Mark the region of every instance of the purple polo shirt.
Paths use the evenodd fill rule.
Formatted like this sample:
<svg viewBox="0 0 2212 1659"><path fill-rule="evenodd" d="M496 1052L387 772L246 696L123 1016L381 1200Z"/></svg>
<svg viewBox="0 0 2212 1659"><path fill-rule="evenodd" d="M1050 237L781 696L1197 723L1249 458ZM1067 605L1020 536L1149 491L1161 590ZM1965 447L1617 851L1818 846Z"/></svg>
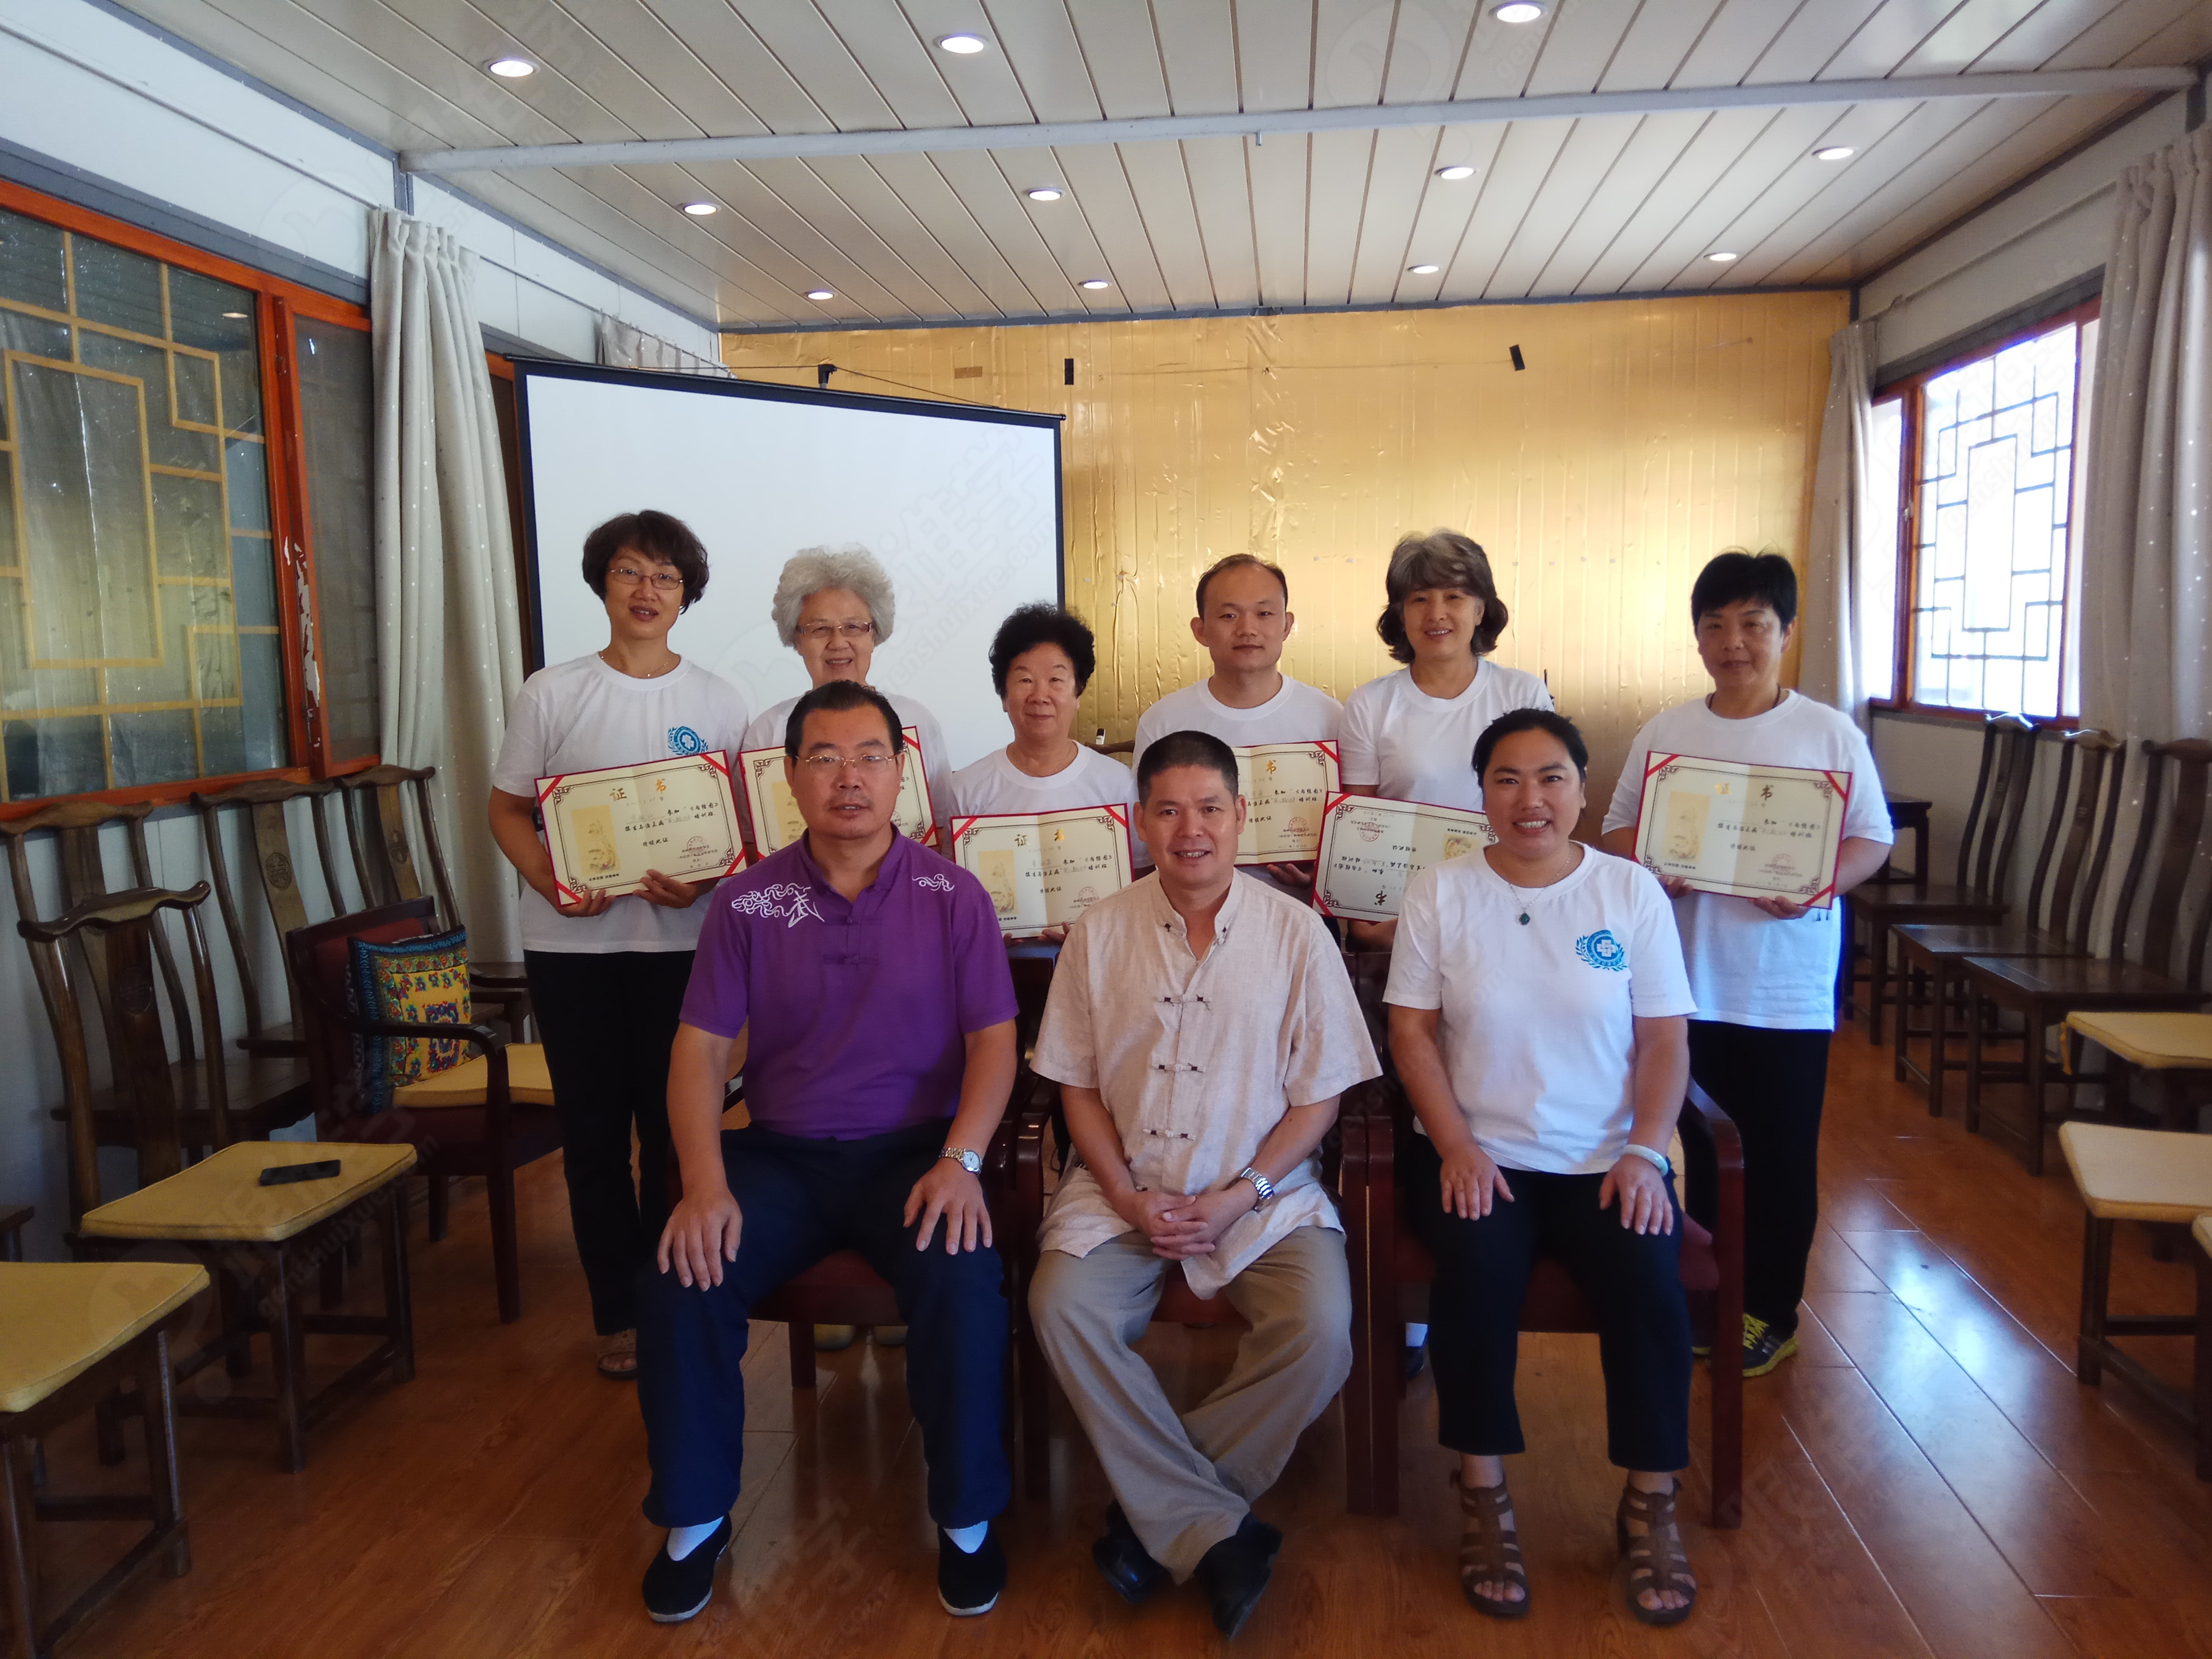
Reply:
<svg viewBox="0 0 2212 1659"><path fill-rule="evenodd" d="M993 902L975 877L902 835L896 836L872 884L854 902L839 896L808 855L804 837L713 890L684 1006L683 1023L732 1039L751 1024L744 1069L746 1103L753 1122L782 1134L847 1140L951 1118L956 1113L965 1066L964 1036L1014 1018L1018 1006Z"/></svg>

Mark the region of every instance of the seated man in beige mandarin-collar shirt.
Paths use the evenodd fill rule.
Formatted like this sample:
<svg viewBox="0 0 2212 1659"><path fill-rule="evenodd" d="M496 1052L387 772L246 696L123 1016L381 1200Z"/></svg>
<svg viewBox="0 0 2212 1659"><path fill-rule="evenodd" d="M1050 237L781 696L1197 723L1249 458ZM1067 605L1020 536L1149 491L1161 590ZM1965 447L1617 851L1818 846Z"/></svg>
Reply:
<svg viewBox="0 0 2212 1659"><path fill-rule="evenodd" d="M1033 1062L1036 1073L1059 1082L1076 1152L1044 1223L1030 1304L1041 1342L1097 1453L1116 1498L1093 1559L1118 1591L1134 1603L1172 1578L1197 1578L1225 1636L1239 1631L1264 1590L1282 1537L1249 1508L1275 1480L1304 1429L1336 1395L1350 1370L1350 1287L1343 1234L1315 1156L1345 1090L1380 1071L1339 951L1316 915L1267 884L1234 872L1244 814L1232 751L1212 735L1181 731L1154 741L1138 769L1139 823L1157 873L1091 907L1073 927L1060 955ZM1249 1324L1228 1378L1191 1411L1178 1413L1134 1346L1145 1332L1172 1261L1199 1295L1224 1294Z"/></svg>

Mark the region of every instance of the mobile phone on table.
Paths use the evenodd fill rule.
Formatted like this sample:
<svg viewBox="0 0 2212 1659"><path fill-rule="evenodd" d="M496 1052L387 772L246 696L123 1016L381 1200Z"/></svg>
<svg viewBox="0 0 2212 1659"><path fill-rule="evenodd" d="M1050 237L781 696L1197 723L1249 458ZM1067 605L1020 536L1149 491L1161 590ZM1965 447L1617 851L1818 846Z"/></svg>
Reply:
<svg viewBox="0 0 2212 1659"><path fill-rule="evenodd" d="M264 1169L259 1175L259 1184L265 1186L309 1182L335 1177L341 1172L340 1160L332 1159L322 1161L271 1166Z"/></svg>

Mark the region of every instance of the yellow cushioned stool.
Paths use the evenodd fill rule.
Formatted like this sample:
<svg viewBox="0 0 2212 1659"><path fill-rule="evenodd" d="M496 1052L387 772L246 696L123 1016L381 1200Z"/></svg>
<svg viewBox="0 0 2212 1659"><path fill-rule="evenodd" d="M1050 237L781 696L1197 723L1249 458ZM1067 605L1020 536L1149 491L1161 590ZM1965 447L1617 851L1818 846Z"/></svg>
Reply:
<svg viewBox="0 0 2212 1659"><path fill-rule="evenodd" d="M111 1262L0 1262L0 1595L14 1632L11 1654L40 1656L158 1560L170 1577L189 1571L190 1557L175 1460L168 1334L173 1318L210 1283L208 1270L198 1264L134 1261ZM38 1438L114 1395L126 1380L136 1383L145 1424L149 1480L146 1494L80 1498L33 1497L33 1468ZM43 1629L38 1624L33 1528L41 1518L90 1521L147 1519L151 1527L88 1591Z"/></svg>
<svg viewBox="0 0 2212 1659"><path fill-rule="evenodd" d="M394 1107L428 1109L479 1107L486 1104L490 1062L487 1055L478 1054L420 1082L399 1085L393 1090ZM511 1043L504 1047L508 1063L509 1099L519 1103L551 1106L556 1103L542 1044Z"/></svg>
<svg viewBox="0 0 2212 1659"><path fill-rule="evenodd" d="M216 1270L225 1290L240 1281L256 1291L270 1340L282 1459L288 1471L305 1466L307 1430L348 1397L388 1372L395 1383L410 1379L415 1370L401 1176L416 1164L416 1150L407 1143L235 1142L177 1174L84 1212L79 1225L80 1249L88 1255L116 1256L148 1240L183 1245ZM381 1313L367 1315L309 1310L302 1303L313 1269L331 1262L371 1224L383 1233L384 1305ZM380 1336L384 1340L337 1377L311 1395L306 1389L305 1337L312 1334ZM337 1162L335 1176L264 1186L259 1178L264 1168ZM222 1404L226 1414L263 1402L233 1399Z"/></svg>
<svg viewBox="0 0 2212 1659"><path fill-rule="evenodd" d="M2112 1315L2108 1309L2113 1230L2121 1220L2189 1227L2212 1209L2212 1136L2069 1121L2060 1127L2059 1143L2087 1210L2076 1376L2083 1384L2096 1385L2107 1365L2126 1377L2157 1403L2189 1423L2197 1416L2191 1400L2118 1347L2112 1339L2123 1335L2197 1334L2203 1348L2203 1297L2198 1315Z"/></svg>
<svg viewBox="0 0 2212 1659"><path fill-rule="evenodd" d="M2135 1065L2149 1070L2212 1069L2212 1014L2182 1012L2083 1012L2069 1014L2063 1024L2068 1030L2101 1046Z"/></svg>

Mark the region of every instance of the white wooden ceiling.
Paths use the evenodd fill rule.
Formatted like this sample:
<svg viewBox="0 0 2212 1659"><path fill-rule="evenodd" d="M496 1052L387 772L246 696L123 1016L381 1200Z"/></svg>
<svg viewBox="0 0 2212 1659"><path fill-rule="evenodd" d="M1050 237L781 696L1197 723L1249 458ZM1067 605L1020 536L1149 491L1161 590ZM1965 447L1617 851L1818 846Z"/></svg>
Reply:
<svg viewBox="0 0 2212 1659"><path fill-rule="evenodd" d="M2110 94L1607 115L1482 125L929 154L458 173L461 188L669 302L733 327L1429 302L1844 282L1863 275L2140 100ZM1550 0L1534 24L1498 21L1492 0L125 0L137 13L396 150L943 127L1998 71L2183 64L2212 53L2212 0ZM496 80L484 65L513 54L539 65L526 80ZM987 39L988 51L958 58L934 43L958 30ZM1842 164L1812 159L1826 145L1856 149ZM1458 183L1435 175L1452 162L1479 169ZM695 219L679 205L704 198L721 210ZM1056 203L1026 198L1040 185L1064 191Z"/></svg>

